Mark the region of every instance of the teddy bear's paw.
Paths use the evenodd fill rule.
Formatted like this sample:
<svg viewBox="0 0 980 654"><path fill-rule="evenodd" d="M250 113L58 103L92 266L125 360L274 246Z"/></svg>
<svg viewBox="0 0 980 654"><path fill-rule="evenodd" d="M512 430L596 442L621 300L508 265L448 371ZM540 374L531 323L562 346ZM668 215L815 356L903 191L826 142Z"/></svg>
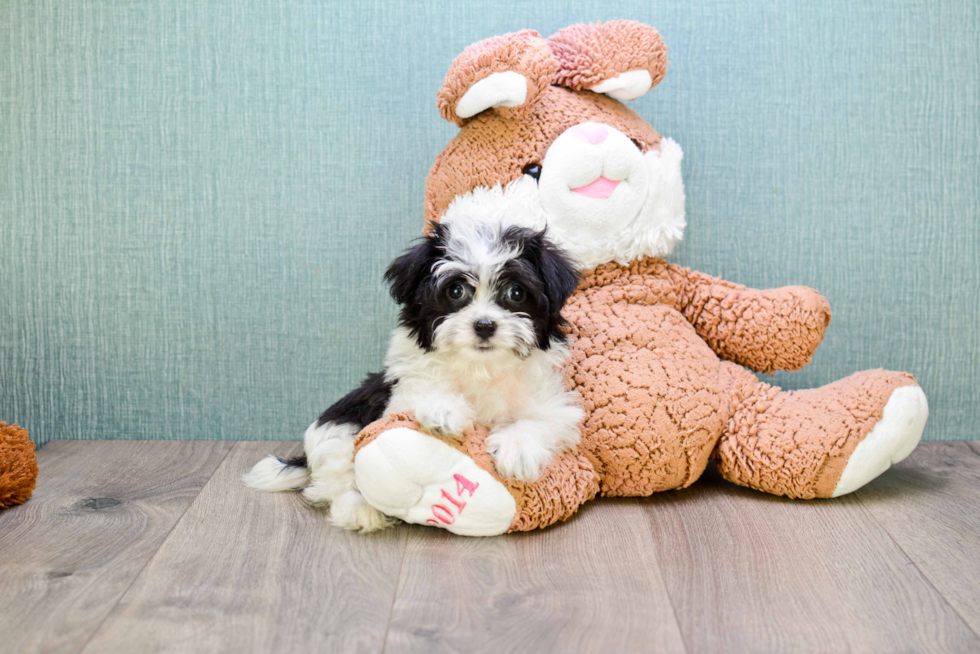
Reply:
<svg viewBox="0 0 980 654"><path fill-rule="evenodd" d="M465 454L437 438L410 428L400 427L385 431L358 451L354 461L355 480L358 489L369 504L385 514L410 523L435 526L459 535L474 536L490 536L508 532L517 511L516 502L507 488Z"/></svg>
<svg viewBox="0 0 980 654"><path fill-rule="evenodd" d="M873 429L858 445L850 457L833 492L832 498L850 493L860 488L887 470L890 466L903 460L912 452L920 440L928 415L928 404L924 393L918 385L901 386L893 391L884 407L882 416Z"/></svg>
<svg viewBox="0 0 980 654"><path fill-rule="evenodd" d="M519 429L507 427L491 433L486 442L487 450L495 459L497 471L502 477L527 482L534 482L538 480L542 472L552 461L552 452L533 438L523 438Z"/></svg>

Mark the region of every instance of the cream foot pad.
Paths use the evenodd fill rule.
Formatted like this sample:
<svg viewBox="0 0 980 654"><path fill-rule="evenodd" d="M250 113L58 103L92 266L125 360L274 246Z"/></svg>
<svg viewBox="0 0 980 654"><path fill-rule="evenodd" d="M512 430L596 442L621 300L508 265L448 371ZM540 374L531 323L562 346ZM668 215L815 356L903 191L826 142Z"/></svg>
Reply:
<svg viewBox="0 0 980 654"><path fill-rule="evenodd" d="M909 385L898 388L892 393L884 408L882 417L868 435L858 445L850 457L831 497L837 497L857 490L887 470L890 466L903 460L912 452L920 440L928 415L928 405L923 390L918 386Z"/></svg>
<svg viewBox="0 0 980 654"><path fill-rule="evenodd" d="M356 486L368 503L389 516L411 523L440 527L458 535L471 536L491 536L507 532L515 517L517 509L515 500L507 488L467 456L439 439L405 427L386 430L356 453L354 464Z"/></svg>

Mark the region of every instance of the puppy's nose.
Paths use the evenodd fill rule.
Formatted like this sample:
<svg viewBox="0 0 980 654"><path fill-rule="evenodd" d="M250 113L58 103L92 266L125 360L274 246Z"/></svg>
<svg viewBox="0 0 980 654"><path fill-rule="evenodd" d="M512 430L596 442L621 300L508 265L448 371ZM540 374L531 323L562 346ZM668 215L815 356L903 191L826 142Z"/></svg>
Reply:
<svg viewBox="0 0 980 654"><path fill-rule="evenodd" d="M495 332L497 327L496 323L488 319L481 319L475 322L474 327L475 332L480 339L486 340L492 337Z"/></svg>
<svg viewBox="0 0 980 654"><path fill-rule="evenodd" d="M587 122L572 127L572 134L579 139L593 145L601 144L608 137L608 131L606 127L600 124L591 122Z"/></svg>

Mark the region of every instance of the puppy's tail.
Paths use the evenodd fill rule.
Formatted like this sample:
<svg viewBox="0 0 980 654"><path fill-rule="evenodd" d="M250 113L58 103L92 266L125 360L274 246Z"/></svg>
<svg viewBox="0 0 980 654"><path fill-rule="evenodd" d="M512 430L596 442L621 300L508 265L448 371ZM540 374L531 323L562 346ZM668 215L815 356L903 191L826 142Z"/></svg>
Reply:
<svg viewBox="0 0 980 654"><path fill-rule="evenodd" d="M242 476L243 483L248 487L267 492L298 491L310 484L310 472L305 455L287 460L282 459L273 455L269 455L260 461L248 472Z"/></svg>

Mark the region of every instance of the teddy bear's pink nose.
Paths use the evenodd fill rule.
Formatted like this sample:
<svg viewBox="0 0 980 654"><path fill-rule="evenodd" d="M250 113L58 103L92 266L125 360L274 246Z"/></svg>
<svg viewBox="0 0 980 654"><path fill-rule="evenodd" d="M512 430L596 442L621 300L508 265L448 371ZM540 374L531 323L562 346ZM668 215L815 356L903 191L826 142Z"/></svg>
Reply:
<svg viewBox="0 0 980 654"><path fill-rule="evenodd" d="M593 145L601 144L608 137L608 131L606 127L600 124L590 122L586 122L575 126L571 130L573 135L579 139Z"/></svg>

